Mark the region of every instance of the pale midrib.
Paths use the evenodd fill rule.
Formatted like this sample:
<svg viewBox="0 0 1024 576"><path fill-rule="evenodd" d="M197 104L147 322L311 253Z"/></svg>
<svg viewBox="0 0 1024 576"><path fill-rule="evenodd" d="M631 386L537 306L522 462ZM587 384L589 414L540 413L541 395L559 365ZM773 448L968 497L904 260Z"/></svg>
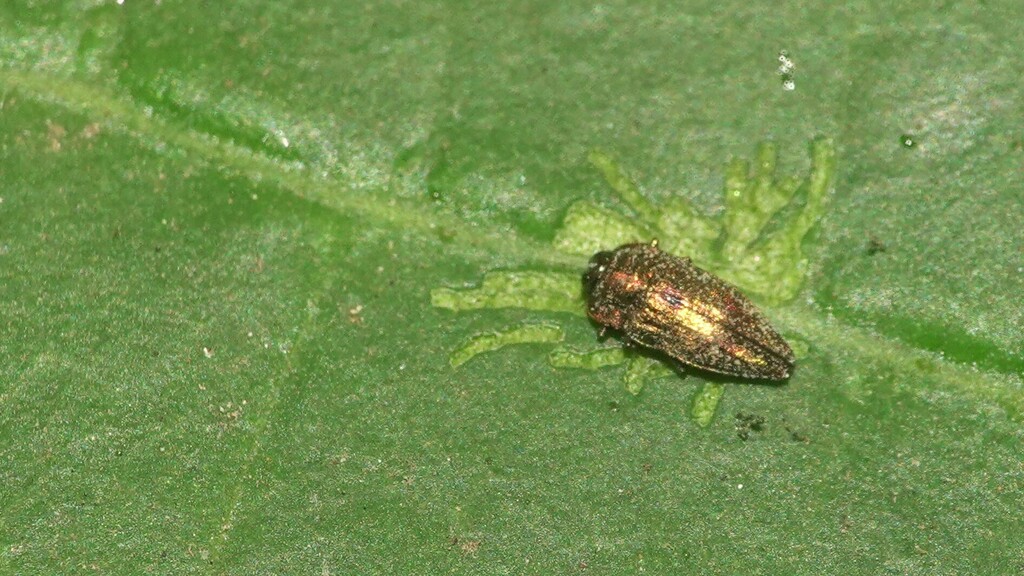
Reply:
<svg viewBox="0 0 1024 576"><path fill-rule="evenodd" d="M181 128L145 113L130 101L105 88L62 77L0 69L0 83L7 89L15 88L41 101L55 104L104 121L108 128L132 134L144 142L152 141L170 145L199 156L203 161L230 168L254 182L272 181L297 197L343 213L353 212L399 230L411 230L432 238L442 231L450 235L450 242L445 248L446 257L453 251L471 260L500 259L524 265L545 265L561 269L582 269L579 258L557 251L547 244L517 235L514 230L475 225L434 209L430 205L386 196L386 190L353 190L348 183L328 176L318 178L296 166L296 162L284 162L251 149L201 132ZM914 348L895 339L821 317L814 308L790 306L775 309L773 316L785 327L806 337L816 346L854 351L865 357L884 360L913 373L914 363L923 359L934 367L926 376L954 389L968 391L1001 405L1016 419L1024 413L1024 396L1020 380L1015 375L979 370L969 366L943 360L933 353Z"/></svg>
<svg viewBox="0 0 1024 576"><path fill-rule="evenodd" d="M109 129L134 135L144 143L169 145L196 155L205 162L229 168L253 182L273 182L297 197L343 213L354 213L400 230L414 230L432 238L442 233L450 237L444 252L455 252L474 260L498 255L514 261L541 264L562 268L580 268L579 259L554 250L547 244L517 235L514 229L496 229L470 224L451 215L433 209L426 201L418 203L385 195L386 190L352 189L350 183L329 177L315 177L295 162L286 162L206 133L178 127L156 115L148 115L128 100L107 89L71 79L28 72L0 70L0 82L6 91L16 89L42 102L47 102L102 121Z"/></svg>
<svg viewBox="0 0 1024 576"><path fill-rule="evenodd" d="M915 348L896 339L831 319L820 317L820 313L812 308L789 306L772 309L771 318L786 332L801 334L815 349L838 350L868 360L880 361L894 368L891 385L896 390L906 392L924 392L926 388L914 385L927 381L933 382L948 390L967 392L979 398L996 403L1004 409L1012 419L1019 420L1024 414L1024 385L1018 375L984 370L960 363L944 360L939 354ZM822 385L837 386L834 381ZM921 375L920 380L914 380L913 375Z"/></svg>

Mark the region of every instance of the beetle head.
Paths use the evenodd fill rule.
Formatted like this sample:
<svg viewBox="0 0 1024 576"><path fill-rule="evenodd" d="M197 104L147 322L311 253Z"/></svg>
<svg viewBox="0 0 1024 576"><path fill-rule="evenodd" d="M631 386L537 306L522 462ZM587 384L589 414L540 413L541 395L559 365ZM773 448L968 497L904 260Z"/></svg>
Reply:
<svg viewBox="0 0 1024 576"><path fill-rule="evenodd" d="M599 282L604 275L606 270L612 259L613 253L609 251L602 251L594 255L589 261L587 270L583 278L583 283L585 295L589 296L593 294L596 289Z"/></svg>

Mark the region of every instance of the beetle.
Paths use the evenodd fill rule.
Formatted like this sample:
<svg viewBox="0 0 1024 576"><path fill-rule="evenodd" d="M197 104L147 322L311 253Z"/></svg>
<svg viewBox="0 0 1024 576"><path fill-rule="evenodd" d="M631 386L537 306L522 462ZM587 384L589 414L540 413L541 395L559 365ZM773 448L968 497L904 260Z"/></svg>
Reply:
<svg viewBox="0 0 1024 576"><path fill-rule="evenodd" d="M689 258L673 256L659 249L655 239L650 243L629 243L610 251L599 252L590 259L583 281L588 316L602 326L601 335L608 328L621 332L629 342L659 351L685 364L713 372L752 379L783 380L788 379L794 369L794 355L789 345L748 298L722 279L692 264Z"/></svg>

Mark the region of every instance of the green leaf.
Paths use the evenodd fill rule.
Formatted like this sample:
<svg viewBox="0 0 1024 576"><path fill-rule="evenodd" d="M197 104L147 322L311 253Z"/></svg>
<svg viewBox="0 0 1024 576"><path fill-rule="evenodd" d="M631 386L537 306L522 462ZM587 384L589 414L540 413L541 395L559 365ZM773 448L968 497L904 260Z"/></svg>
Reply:
<svg viewBox="0 0 1024 576"><path fill-rule="evenodd" d="M1021 209L1018 9L1013 3L932 5L802 4L798 11L760 3L270 3L132 2L10 2L0 8L0 375L0 572L13 574L714 573L1006 574L1019 569L1024 542L1018 513L1022 494L1024 223ZM592 252L657 237L664 247L731 281L757 301L798 352L796 374L781 386L746 382L688 370L599 336L583 313L580 278Z"/></svg>

